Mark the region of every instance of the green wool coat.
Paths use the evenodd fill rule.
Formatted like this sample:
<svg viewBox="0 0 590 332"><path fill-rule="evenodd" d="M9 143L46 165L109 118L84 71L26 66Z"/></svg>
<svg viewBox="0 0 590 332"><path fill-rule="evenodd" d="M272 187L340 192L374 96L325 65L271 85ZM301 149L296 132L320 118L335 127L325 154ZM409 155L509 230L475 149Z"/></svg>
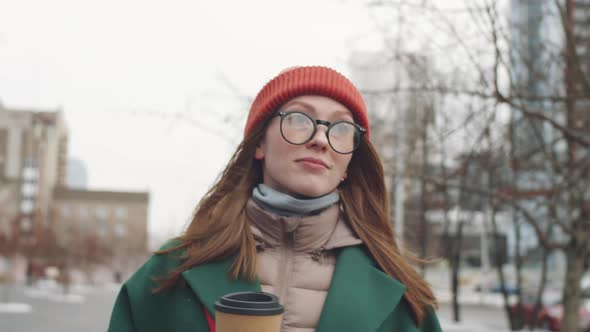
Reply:
<svg viewBox="0 0 590 332"><path fill-rule="evenodd" d="M153 278L164 275L178 266L179 260L174 258L174 254L152 256L122 287L115 303L110 322L109 332L139 331L144 332L168 331L189 332L209 332L203 306L215 317L214 302L227 293L242 291L261 291L259 281L251 282L232 279L227 275L233 259L200 265L184 271L182 275L187 285L157 293L151 291L157 285ZM357 246L344 248L338 253L333 279L317 327L316 332L368 331L389 332L433 332L442 331L434 311L430 309L421 329L414 324L409 305L402 297L406 287L378 269L373 261L362 248Z"/></svg>

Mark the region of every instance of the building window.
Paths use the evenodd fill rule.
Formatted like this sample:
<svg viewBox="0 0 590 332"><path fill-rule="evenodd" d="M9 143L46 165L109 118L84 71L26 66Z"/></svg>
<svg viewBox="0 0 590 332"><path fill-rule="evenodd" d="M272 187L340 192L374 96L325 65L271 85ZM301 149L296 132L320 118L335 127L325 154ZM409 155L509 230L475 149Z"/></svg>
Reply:
<svg viewBox="0 0 590 332"><path fill-rule="evenodd" d="M128 209L125 207L119 207L115 209L115 214L116 218L122 220L126 220L128 217Z"/></svg>
<svg viewBox="0 0 590 332"><path fill-rule="evenodd" d="M101 238L105 238L107 236L108 232L108 231L107 227L103 225L103 226L98 229L98 234Z"/></svg>
<svg viewBox="0 0 590 332"><path fill-rule="evenodd" d="M24 159L24 166L27 168L36 168L37 164L34 158L28 157Z"/></svg>
<svg viewBox="0 0 590 332"><path fill-rule="evenodd" d="M96 207L95 214L98 220L104 220L108 219L109 214L109 210L108 207L102 206Z"/></svg>
<svg viewBox="0 0 590 332"><path fill-rule="evenodd" d="M72 214L72 210L70 206L68 205L63 205L62 208L62 216L65 218L71 218Z"/></svg>
<svg viewBox="0 0 590 332"><path fill-rule="evenodd" d="M38 179L38 176L37 169L32 167L27 167L23 169L23 174L22 176L24 181L33 181Z"/></svg>
<svg viewBox="0 0 590 332"><path fill-rule="evenodd" d="M24 217L26 218L21 219L20 223L21 229L22 230L27 232L31 230L33 226L32 220L28 217Z"/></svg>
<svg viewBox="0 0 590 332"><path fill-rule="evenodd" d="M122 223L117 223L114 228L114 232L117 237L124 237L126 236L128 231L127 229L127 225Z"/></svg>
<svg viewBox="0 0 590 332"><path fill-rule="evenodd" d="M31 200L22 200L21 205L21 212L25 214L30 214L33 210L33 201Z"/></svg>
<svg viewBox="0 0 590 332"><path fill-rule="evenodd" d="M26 182L28 183L23 183L22 188L22 192L23 196L30 197L32 197L36 195L38 190L37 185L36 183Z"/></svg>
<svg viewBox="0 0 590 332"><path fill-rule="evenodd" d="M88 207L84 206L80 206L79 209L79 214L82 219L88 219L89 215L89 212Z"/></svg>
<svg viewBox="0 0 590 332"><path fill-rule="evenodd" d="M77 221L76 224L77 227L75 229L80 232L83 233L87 232L89 228L89 226L87 222L81 222Z"/></svg>
<svg viewBox="0 0 590 332"><path fill-rule="evenodd" d="M36 161L32 158L25 158L24 162L24 166L22 172L22 177L24 181L33 181L38 179L38 172L37 165Z"/></svg>

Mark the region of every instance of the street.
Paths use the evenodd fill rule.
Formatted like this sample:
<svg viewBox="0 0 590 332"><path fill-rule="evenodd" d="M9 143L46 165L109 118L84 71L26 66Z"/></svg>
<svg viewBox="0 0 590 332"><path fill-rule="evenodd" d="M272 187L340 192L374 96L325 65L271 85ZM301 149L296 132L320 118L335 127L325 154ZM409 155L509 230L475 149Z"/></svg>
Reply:
<svg viewBox="0 0 590 332"><path fill-rule="evenodd" d="M2 289L0 301L18 303L30 305L30 312L0 312L0 331L5 332L41 331L48 332L71 332L75 331L94 332L106 332L112 306L118 290L114 287L73 289L69 296L63 296L59 289L55 288L38 289L19 286L12 286L8 301L6 299L6 289Z"/></svg>
<svg viewBox="0 0 590 332"><path fill-rule="evenodd" d="M494 332L509 331L508 323L502 308L494 306L473 304L469 305L464 305L460 306L461 323L452 323L452 309L451 305L447 303L442 303L437 313L444 332L469 332L467 331L479 332L496 331Z"/></svg>
<svg viewBox="0 0 590 332"><path fill-rule="evenodd" d="M20 286L13 286L9 289L5 286L0 292L0 301L20 304L0 310L0 331L5 332L39 331L50 332L104 332L107 328L111 310L118 291L118 285L96 288L74 288L68 295L64 295L62 290L54 285L32 288ZM452 314L451 308L448 304L442 303L438 313L444 331L479 331L483 332L492 331L508 331L505 316L500 307L492 305L471 304L461 306L462 323L456 324L451 321Z"/></svg>

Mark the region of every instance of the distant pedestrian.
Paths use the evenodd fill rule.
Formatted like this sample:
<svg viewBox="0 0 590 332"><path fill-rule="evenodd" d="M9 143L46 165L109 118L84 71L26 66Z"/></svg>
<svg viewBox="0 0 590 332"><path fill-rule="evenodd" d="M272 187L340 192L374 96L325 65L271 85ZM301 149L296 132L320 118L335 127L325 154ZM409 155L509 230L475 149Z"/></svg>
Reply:
<svg viewBox="0 0 590 332"><path fill-rule="evenodd" d="M214 302L225 294L240 291L264 291L277 295L285 309L281 330L285 332L404 331L441 331L435 312L437 302L430 287L403 255L397 244L391 222L382 164L370 140L370 129L366 106L360 93L347 78L330 68L313 66L287 68L264 86L251 105L242 141L217 182L197 205L192 221L184 233L163 247L123 285L113 309L109 331L182 331L201 332L213 330Z"/></svg>
<svg viewBox="0 0 590 332"><path fill-rule="evenodd" d="M69 269L65 265L64 267L60 269L58 274L56 278L57 283L62 287L63 294L69 294L71 283L71 277Z"/></svg>

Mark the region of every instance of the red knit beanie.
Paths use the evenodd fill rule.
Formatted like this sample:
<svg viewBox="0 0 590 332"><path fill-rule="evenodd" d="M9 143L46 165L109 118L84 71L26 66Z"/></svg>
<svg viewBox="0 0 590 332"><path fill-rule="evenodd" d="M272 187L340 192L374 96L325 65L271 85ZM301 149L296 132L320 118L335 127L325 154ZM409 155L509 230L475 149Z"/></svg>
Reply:
<svg viewBox="0 0 590 332"><path fill-rule="evenodd" d="M367 140L369 138L370 130L366 106L362 96L356 88L346 77L334 70L326 67L317 66L295 67L284 70L265 85L256 97L250 109L243 136L249 135L254 127L268 119L284 103L296 97L303 95L321 95L335 100L347 107L353 115L355 122L366 129Z"/></svg>

